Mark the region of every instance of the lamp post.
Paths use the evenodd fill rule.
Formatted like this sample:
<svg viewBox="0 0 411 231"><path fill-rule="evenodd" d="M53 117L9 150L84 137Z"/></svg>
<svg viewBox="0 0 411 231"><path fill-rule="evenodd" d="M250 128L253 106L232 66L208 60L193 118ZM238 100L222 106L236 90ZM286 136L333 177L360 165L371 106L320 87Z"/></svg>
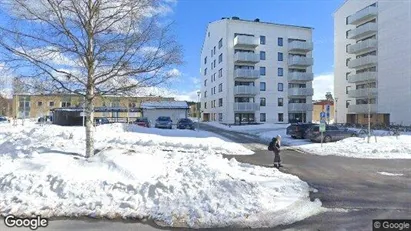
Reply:
<svg viewBox="0 0 411 231"><path fill-rule="evenodd" d="M198 132L200 128L200 127L199 125L201 116L200 115L200 96L201 92L199 91L197 91L198 98L197 105L197 112L198 116L197 114L198 119L197 124Z"/></svg>

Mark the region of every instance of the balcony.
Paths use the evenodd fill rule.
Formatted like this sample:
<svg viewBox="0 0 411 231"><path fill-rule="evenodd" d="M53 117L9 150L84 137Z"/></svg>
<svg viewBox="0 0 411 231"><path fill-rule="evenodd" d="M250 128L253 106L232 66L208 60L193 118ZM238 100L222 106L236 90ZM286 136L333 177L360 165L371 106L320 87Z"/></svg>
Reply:
<svg viewBox="0 0 411 231"><path fill-rule="evenodd" d="M348 53L351 54L355 54L367 52L371 51L376 49L378 44L376 39L368 39L366 40L361 42L348 46Z"/></svg>
<svg viewBox="0 0 411 231"><path fill-rule="evenodd" d="M259 110L260 109L260 105L258 103L254 103L243 102L239 103L234 103L234 111L237 112L254 112Z"/></svg>
<svg viewBox="0 0 411 231"><path fill-rule="evenodd" d="M363 37L365 37L377 32L377 25L376 23L372 23L370 22L348 32L348 39L357 39Z"/></svg>
<svg viewBox="0 0 411 231"><path fill-rule="evenodd" d="M234 94L237 95L257 95L259 93L259 89L257 87L253 86L239 85L241 86L235 86L234 89Z"/></svg>
<svg viewBox="0 0 411 231"><path fill-rule="evenodd" d="M293 72L289 72L288 75L288 81L291 82L305 82L312 81L313 79L313 73L294 72Z"/></svg>
<svg viewBox="0 0 411 231"><path fill-rule="evenodd" d="M357 25L361 23L377 16L378 14L378 8L375 6L370 6L366 8L362 10L361 10L356 13L352 15L348 18L348 24L355 25Z"/></svg>
<svg viewBox="0 0 411 231"><path fill-rule="evenodd" d="M313 111L313 106L312 104L300 103L289 103L288 106L288 112L300 112Z"/></svg>
<svg viewBox="0 0 411 231"><path fill-rule="evenodd" d="M300 97L314 96L313 95L314 91L313 88L289 88L288 91L288 96L291 97L295 96Z"/></svg>
<svg viewBox="0 0 411 231"><path fill-rule="evenodd" d="M309 52L313 50L313 43L311 42L295 41L293 41L288 44L288 51L291 52Z"/></svg>
<svg viewBox="0 0 411 231"><path fill-rule="evenodd" d="M368 104L358 104L356 105L349 105L348 108L348 113L363 114L364 114L368 113L369 109ZM370 104L370 112L372 113L376 113L377 111L377 104Z"/></svg>
<svg viewBox="0 0 411 231"><path fill-rule="evenodd" d="M363 57L362 57L352 60L351 59L348 63L348 67L354 69L362 68L368 66L373 66L377 64L378 59L376 55L368 55Z"/></svg>
<svg viewBox="0 0 411 231"><path fill-rule="evenodd" d="M313 58L307 57L297 56L293 56L289 58L288 63L288 64L290 68L297 67L305 67L312 66L313 64Z"/></svg>
<svg viewBox="0 0 411 231"><path fill-rule="evenodd" d="M376 81L377 77L377 72L371 71L369 72L365 72L357 74L351 75L348 76L348 82L351 83L365 82L372 81Z"/></svg>
<svg viewBox="0 0 411 231"><path fill-rule="evenodd" d="M237 35L234 39L234 47L237 48L255 48L259 45L259 41L257 37L242 35Z"/></svg>
<svg viewBox="0 0 411 231"><path fill-rule="evenodd" d="M234 62L237 63L246 63L255 64L259 62L260 61L260 57L259 54L257 54L249 52L237 52L234 56Z"/></svg>
<svg viewBox="0 0 411 231"><path fill-rule="evenodd" d="M373 98L377 96L378 92L377 88L363 88L365 89L360 89L352 90L348 91L348 97L351 98L366 98L370 97Z"/></svg>
<svg viewBox="0 0 411 231"><path fill-rule="evenodd" d="M242 79L247 80L252 79L250 80L257 79L260 77L260 72L259 70L245 69L237 69L234 71L234 75L235 79L241 80Z"/></svg>

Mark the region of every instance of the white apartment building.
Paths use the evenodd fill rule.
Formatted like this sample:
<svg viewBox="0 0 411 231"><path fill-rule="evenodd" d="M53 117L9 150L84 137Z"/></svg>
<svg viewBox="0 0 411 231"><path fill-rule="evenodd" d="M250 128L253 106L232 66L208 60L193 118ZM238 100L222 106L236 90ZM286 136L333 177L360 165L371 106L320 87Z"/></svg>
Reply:
<svg viewBox="0 0 411 231"><path fill-rule="evenodd" d="M339 123L351 123L368 124L368 111L372 112L370 119L372 124L393 123L411 125L411 1L407 0L348 0L334 13L334 95L336 102L335 120Z"/></svg>
<svg viewBox="0 0 411 231"><path fill-rule="evenodd" d="M237 17L231 17L212 22L208 25L201 53L201 115L203 121L217 121L228 124L251 123L287 123L291 121L312 121L312 101L313 91L312 84L313 76L312 67L313 63L312 52L313 48L312 37L312 28L263 22L258 19L252 20L243 20Z"/></svg>

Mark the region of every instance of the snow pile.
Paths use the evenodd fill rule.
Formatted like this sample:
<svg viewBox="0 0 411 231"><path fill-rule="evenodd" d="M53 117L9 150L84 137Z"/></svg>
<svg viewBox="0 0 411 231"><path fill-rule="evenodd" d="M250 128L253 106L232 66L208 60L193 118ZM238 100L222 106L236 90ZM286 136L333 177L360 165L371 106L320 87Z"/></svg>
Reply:
<svg viewBox="0 0 411 231"><path fill-rule="evenodd" d="M319 155L332 155L350 157L359 158L382 159L411 159L411 136L407 135L402 135L397 137L393 136L379 137L371 137L370 143L367 143L367 138L349 138L333 143L325 143L322 148L320 144L317 143L298 146L298 148L306 152L307 152Z"/></svg>
<svg viewBox="0 0 411 231"><path fill-rule="evenodd" d="M282 173L275 169L258 167L222 158L220 152L234 153L244 148L235 144L231 144L216 137L208 137L207 133L192 131L168 131L150 128L129 127L118 124L100 126L96 128L96 146L99 152L89 160L77 155L84 151L84 127L41 126L30 124L24 128L20 127L4 126L0 127L0 196L0 215L12 214L19 216L37 214L47 217L58 216L77 216L139 218L151 218L170 226L187 226L196 228L229 226L240 227L268 227L292 223L323 211L318 200L311 202L309 198L309 186L294 176ZM196 133L198 137L190 137Z"/></svg>

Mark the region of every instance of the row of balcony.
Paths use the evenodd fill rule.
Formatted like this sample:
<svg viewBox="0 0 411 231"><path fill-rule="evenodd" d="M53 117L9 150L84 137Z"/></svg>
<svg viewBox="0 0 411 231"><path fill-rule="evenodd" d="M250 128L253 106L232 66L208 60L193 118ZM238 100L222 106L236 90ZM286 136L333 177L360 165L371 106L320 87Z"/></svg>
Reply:
<svg viewBox="0 0 411 231"><path fill-rule="evenodd" d="M251 86L243 85L241 86L235 86L234 89L234 94L238 96L245 95L249 95L251 96L259 94L260 92L259 88L255 86ZM288 91L288 96L291 97L302 97L313 96L314 91L313 88L289 88Z"/></svg>
<svg viewBox="0 0 411 231"><path fill-rule="evenodd" d="M250 112L259 111L260 109L260 104L256 103L248 102L242 102L240 103L234 103L233 108L234 111L237 112ZM312 104L300 103L292 103L288 104L288 112L300 112L313 111L313 106Z"/></svg>
<svg viewBox="0 0 411 231"><path fill-rule="evenodd" d="M237 35L234 39L234 47L236 48L240 48L255 49L259 44L259 40L257 37L242 35ZM309 52L313 50L313 43L311 42L297 41L290 41L288 45L288 50L292 52Z"/></svg>
<svg viewBox="0 0 411 231"><path fill-rule="evenodd" d="M348 91L348 97L351 98L369 98L367 97L373 98L377 96L378 92L377 88L362 88L364 89L360 89L352 90Z"/></svg>
<svg viewBox="0 0 411 231"><path fill-rule="evenodd" d="M240 63L255 64L259 62L260 58L259 54L254 53L250 52L238 52L234 54L234 62L236 63ZM308 67L313 65L313 58L309 57L299 56L290 56L288 60L288 64L290 68L297 67Z"/></svg>
<svg viewBox="0 0 411 231"><path fill-rule="evenodd" d="M368 52L376 49L378 44L376 39L367 39L367 40L359 42L355 44L351 45L348 46L348 53L351 54L356 54Z"/></svg>
<svg viewBox="0 0 411 231"><path fill-rule="evenodd" d="M368 55L366 56L351 60L348 63L348 67L354 69L363 68L368 66L372 66L376 65L378 61L378 57L375 55Z"/></svg>
<svg viewBox="0 0 411 231"><path fill-rule="evenodd" d="M348 39L357 39L359 38L368 36L373 34L377 32L378 29L377 24L378 23L370 22L363 25L349 31L348 34Z"/></svg>
<svg viewBox="0 0 411 231"><path fill-rule="evenodd" d="M370 6L366 8L357 12L349 17L348 18L348 24L354 25L358 25L375 17L378 15L378 8L375 6Z"/></svg>
<svg viewBox="0 0 411 231"><path fill-rule="evenodd" d="M236 69L234 73L234 76L236 80L254 80L259 78L260 76L260 72L259 70L245 69ZM313 73L293 72L289 72L288 75L288 81L292 82L296 81L303 82L312 81L313 79Z"/></svg>
<svg viewBox="0 0 411 231"><path fill-rule="evenodd" d="M349 75L348 78L348 82L351 83L368 82L370 81L375 82L377 79L377 72L373 71L367 71L369 72L358 73L360 74Z"/></svg>

